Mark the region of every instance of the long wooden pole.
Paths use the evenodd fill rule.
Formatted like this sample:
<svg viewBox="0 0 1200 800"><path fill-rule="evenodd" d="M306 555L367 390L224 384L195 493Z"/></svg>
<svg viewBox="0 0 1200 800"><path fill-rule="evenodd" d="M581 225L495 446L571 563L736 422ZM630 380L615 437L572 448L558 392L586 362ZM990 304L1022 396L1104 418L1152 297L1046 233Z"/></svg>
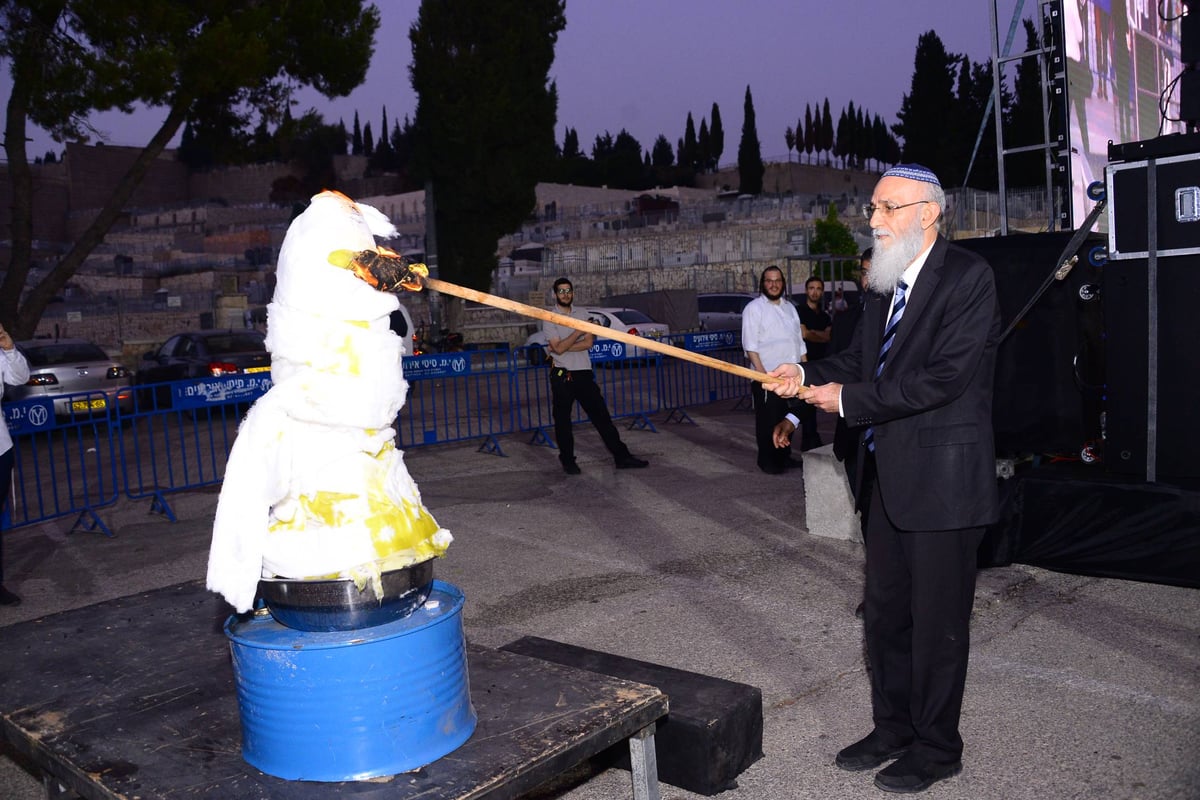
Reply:
<svg viewBox="0 0 1200 800"><path fill-rule="evenodd" d="M604 338L613 339L624 343L763 383L777 383L778 379L764 373L697 353L650 338L638 336L604 327L588 321L581 320L427 276L421 276L420 281L429 289L557 324Z"/></svg>

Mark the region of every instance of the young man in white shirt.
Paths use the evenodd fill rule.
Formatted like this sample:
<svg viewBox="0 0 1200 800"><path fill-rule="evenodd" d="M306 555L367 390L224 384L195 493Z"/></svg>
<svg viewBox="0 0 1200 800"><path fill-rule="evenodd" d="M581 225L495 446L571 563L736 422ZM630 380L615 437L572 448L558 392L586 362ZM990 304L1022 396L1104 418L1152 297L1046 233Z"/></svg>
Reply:
<svg viewBox="0 0 1200 800"><path fill-rule="evenodd" d="M784 364L793 364L806 360L806 347L802 337L802 329L797 309L786 297L783 273L776 265L765 268L760 278L760 296L751 301L743 310L742 345L753 368L761 372L768 372ZM790 466L798 466L799 462L793 460L790 445L781 448L774 443L773 429L787 414L788 401L754 381L751 388L755 413L755 429L758 452L757 463L760 470L768 474L780 474Z"/></svg>

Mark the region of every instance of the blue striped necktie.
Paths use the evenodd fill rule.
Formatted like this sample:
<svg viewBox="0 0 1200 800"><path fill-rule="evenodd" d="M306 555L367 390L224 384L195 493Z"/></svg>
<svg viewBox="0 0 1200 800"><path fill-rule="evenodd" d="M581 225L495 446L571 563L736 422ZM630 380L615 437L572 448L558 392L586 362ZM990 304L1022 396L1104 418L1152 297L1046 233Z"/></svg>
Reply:
<svg viewBox="0 0 1200 800"><path fill-rule="evenodd" d="M883 335L874 376L877 380L884 367L895 336L896 331L905 309L905 294L908 287L904 281L900 279L895 289L894 298L890 316ZM864 442L870 453L875 451L873 426L867 429L864 434Z"/></svg>

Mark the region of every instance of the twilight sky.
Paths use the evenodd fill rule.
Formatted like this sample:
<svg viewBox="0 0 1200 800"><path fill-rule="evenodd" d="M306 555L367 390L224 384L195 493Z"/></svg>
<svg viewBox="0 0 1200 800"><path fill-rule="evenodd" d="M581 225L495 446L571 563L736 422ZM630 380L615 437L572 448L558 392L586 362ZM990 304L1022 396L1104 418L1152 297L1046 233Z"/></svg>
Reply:
<svg viewBox="0 0 1200 800"><path fill-rule="evenodd" d="M687 114L691 111L697 129L717 102L726 134L722 163L734 162L742 127L744 94L748 84L753 97L760 147L765 158L787 154L783 131L803 118L806 103L819 104L828 96L834 120L849 100L892 123L910 84L918 35L933 28L950 52L967 54L975 63L989 60L991 0L677 0L566 0L567 25L558 42L552 76L557 82L560 102L556 139L561 144L566 127L575 127L583 150L589 154L596 135L627 129L647 151L661 132L674 147L683 134ZM416 101L408 77L411 49L407 36L420 4L419 0L375 0L383 15L374 57L365 82L350 97L328 100L313 91L300 94L294 114L315 107L330 124L342 119L350 129L356 111L378 137L385 105L390 123L414 114ZM100 114L92 120L110 144L143 146L166 113L152 108L132 115ZM44 134L31 128L30 158L61 149ZM1001 37L1005 36L1016 0L998 0ZM11 78L6 64L0 66L0 102L7 102ZM1028 15L1038 4L1025 2ZM1021 33L1014 49L1024 47Z"/></svg>

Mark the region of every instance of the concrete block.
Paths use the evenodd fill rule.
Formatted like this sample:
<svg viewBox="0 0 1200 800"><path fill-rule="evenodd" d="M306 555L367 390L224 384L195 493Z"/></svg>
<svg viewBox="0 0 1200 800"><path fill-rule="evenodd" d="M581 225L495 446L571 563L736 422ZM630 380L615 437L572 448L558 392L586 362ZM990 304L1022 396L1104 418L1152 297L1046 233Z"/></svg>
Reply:
<svg viewBox="0 0 1200 800"><path fill-rule="evenodd" d="M810 534L848 541L861 541L861 531L859 517L854 507L854 499L849 487L844 466L833 454L833 446L831 444L803 452L806 526Z"/></svg>

